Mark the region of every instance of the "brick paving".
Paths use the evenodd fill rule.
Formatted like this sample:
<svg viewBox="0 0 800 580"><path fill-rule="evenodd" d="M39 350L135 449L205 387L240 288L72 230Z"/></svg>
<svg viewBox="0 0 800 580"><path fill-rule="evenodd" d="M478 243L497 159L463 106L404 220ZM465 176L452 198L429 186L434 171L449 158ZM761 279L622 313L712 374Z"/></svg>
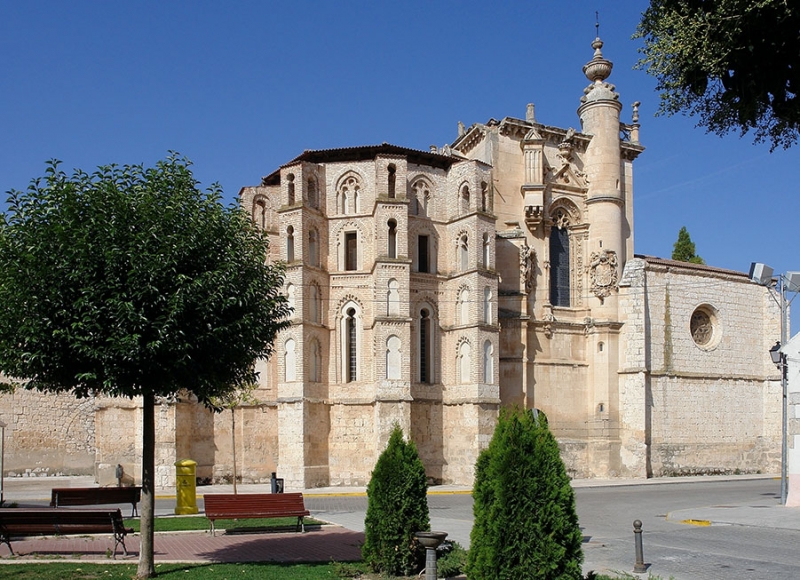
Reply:
<svg viewBox="0 0 800 580"><path fill-rule="evenodd" d="M214 538L207 532L157 533L154 542L154 554L156 562L227 562L289 562L293 563L343 561L356 561L361 559L360 547L364 539L363 533L353 531L337 526L324 526L323 528L302 533L288 533L218 534ZM16 558L9 558L10 553L6 544L0 545L0 562L16 562L29 559L44 562L51 558L58 561L71 560L112 562L110 555L115 544L110 536L94 536L36 538L12 541L12 545ZM129 555L123 556L121 548L117 555L117 561L124 562L138 561L139 552L139 535L132 535L125 540Z"/></svg>

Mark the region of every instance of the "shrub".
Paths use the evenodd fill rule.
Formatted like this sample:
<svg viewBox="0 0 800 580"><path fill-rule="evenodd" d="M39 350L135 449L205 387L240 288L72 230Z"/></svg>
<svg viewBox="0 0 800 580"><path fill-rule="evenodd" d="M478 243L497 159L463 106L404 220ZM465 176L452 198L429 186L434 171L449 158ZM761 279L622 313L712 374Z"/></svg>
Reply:
<svg viewBox="0 0 800 580"><path fill-rule="evenodd" d="M437 570L439 578L448 578L460 575L466 567L467 559L467 551L457 542L453 541L443 543L437 550Z"/></svg>
<svg viewBox="0 0 800 580"><path fill-rule="evenodd" d="M555 580L580 579L583 556L581 549L582 536L578 523L573 492L555 440L548 428L544 414L535 410L503 409L489 447L481 453L476 464L476 477L474 487L474 520L467 569L470 580L496 580L525 578L539 580Z"/></svg>
<svg viewBox="0 0 800 580"><path fill-rule="evenodd" d="M424 550L414 538L414 532L430 530L425 471L414 443L405 441L400 427L395 425L387 446L378 459L367 489L368 505L365 521L365 542L362 548L363 559L373 570L394 575L408 575L420 570L424 562Z"/></svg>

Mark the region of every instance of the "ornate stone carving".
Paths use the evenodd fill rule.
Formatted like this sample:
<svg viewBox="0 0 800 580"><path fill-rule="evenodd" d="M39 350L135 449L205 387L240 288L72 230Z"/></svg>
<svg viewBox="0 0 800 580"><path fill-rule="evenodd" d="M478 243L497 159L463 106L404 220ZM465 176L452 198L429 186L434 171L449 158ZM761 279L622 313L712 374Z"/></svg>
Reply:
<svg viewBox="0 0 800 580"><path fill-rule="evenodd" d="M602 301L611 294L611 292L617 288L618 278L618 274L617 270L618 262L616 252L609 250L603 250L591 253L590 274L591 291Z"/></svg>
<svg viewBox="0 0 800 580"><path fill-rule="evenodd" d="M536 251L525 242L520 248L520 262L521 278L523 283L524 291L529 294L533 289L535 285L535 278L534 273L536 257Z"/></svg>

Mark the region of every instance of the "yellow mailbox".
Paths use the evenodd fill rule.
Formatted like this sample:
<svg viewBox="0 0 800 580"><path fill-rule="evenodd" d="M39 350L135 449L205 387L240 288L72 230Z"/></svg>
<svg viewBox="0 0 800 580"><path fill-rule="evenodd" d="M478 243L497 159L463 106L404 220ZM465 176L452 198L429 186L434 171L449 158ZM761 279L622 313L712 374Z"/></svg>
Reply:
<svg viewBox="0 0 800 580"><path fill-rule="evenodd" d="M196 499L196 462L190 459L178 460L175 464L176 470L176 501L175 514L198 514L198 509Z"/></svg>

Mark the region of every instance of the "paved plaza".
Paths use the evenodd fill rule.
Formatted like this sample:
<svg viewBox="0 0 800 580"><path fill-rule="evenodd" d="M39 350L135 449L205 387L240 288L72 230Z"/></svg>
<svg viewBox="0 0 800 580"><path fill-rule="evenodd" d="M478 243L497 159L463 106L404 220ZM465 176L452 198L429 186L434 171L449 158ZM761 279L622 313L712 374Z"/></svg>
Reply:
<svg viewBox="0 0 800 580"><path fill-rule="evenodd" d="M800 509L779 506L779 482L773 477L738 476L631 480L574 480L579 521L584 535L585 571L632 572L634 562L633 519L642 520L645 560L653 574L674 580L747 578L752 580L800 577L800 560L795 553L800 540ZM306 504L314 517L334 524L300 533L219 534L212 538L208 532L158 533L155 540L156 562L321 562L359 560L367 500L364 488L326 488L305 490ZM108 550L113 548L113 539L102 536L16 540L12 543L19 558L11 559L6 545L0 546L0 563L36 558L36 562L71 559L108 561ZM472 499L468 489L440 485L431 489L428 498L432 528L448 532L449 537L468 547L472 520ZM48 503L50 487L93 485L90 478L21 478L6 480L5 502L39 507ZM159 490L156 503L157 516L173 515L176 497L170 490ZM133 562L138 558L139 540L136 534L126 540L129 556L118 555L118 562ZM198 487L198 508L203 509L202 496L207 493L230 493L231 485ZM269 492L268 485L239 485L239 493Z"/></svg>

